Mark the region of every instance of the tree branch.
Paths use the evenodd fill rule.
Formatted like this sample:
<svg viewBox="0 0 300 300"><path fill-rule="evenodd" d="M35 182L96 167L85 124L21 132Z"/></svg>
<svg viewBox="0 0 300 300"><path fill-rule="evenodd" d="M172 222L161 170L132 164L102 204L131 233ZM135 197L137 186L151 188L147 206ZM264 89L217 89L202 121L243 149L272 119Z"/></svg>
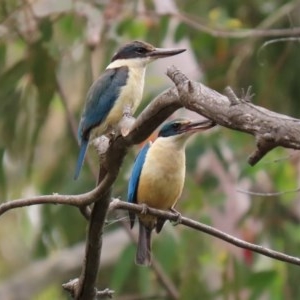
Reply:
<svg viewBox="0 0 300 300"><path fill-rule="evenodd" d="M175 111L183 106L178 96L177 88L173 87L168 89L160 94L152 101L150 103L140 115L139 115L130 132L125 138L126 142L130 145L137 144L142 142L165 120Z"/></svg>
<svg viewBox="0 0 300 300"><path fill-rule="evenodd" d="M95 299L96 295L100 296L99 292L95 288L98 272L102 247L102 243L103 229L107 210L109 205L110 197L110 191L108 191L106 195L105 195L94 204L91 215L89 226L88 234L86 244L85 256L79 281L76 287L75 299ZM106 293L103 292L102 296L106 296Z"/></svg>
<svg viewBox="0 0 300 300"><path fill-rule="evenodd" d="M43 204L61 204L79 207L87 205L94 203L97 199L103 195L108 188L113 184L115 178L112 174L108 174L105 178L101 183L101 184L91 191L89 192L77 195L60 195L56 193L52 195L34 196L35 197L23 198L9 201L4 203L0 205L0 216L6 212L12 209L34 205Z"/></svg>
<svg viewBox="0 0 300 300"><path fill-rule="evenodd" d="M274 29L270 29L271 26L277 23L280 19L285 18L293 11L298 8L299 4L297 1L293 1L281 6L271 14L260 24L254 29L239 28L233 29L222 29L215 27L211 26L208 22L204 22L194 14L183 13L179 11L177 12L170 11L161 13L156 11L151 10L140 12L140 15L144 15L155 18L156 17L169 16L190 27L203 33L205 33L211 36L221 38L241 39L250 38L275 37L299 37L300 27L282 28Z"/></svg>
<svg viewBox="0 0 300 300"><path fill-rule="evenodd" d="M298 37L300 32L300 27L285 28L277 29L265 29L266 24L261 24L258 28L252 29L244 29L226 30L211 27L211 26L203 23L198 20L195 20L195 15L180 13L170 15L176 18L183 23L195 29L208 34L214 37L231 38L239 39L246 38L271 37L294 37L292 36ZM276 23L280 19L287 16L300 5L295 1L281 6L277 11L269 17L270 19L268 25Z"/></svg>
<svg viewBox="0 0 300 300"><path fill-rule="evenodd" d="M131 131L126 137L118 136L111 144L107 152L108 158L109 171L104 179L99 186L90 192L79 195L60 195L56 194L15 200L4 203L0 206L0 215L9 210L20 207L39 204L60 204L71 205L81 207L95 202L113 183L117 176L118 168L129 147L142 141L148 137L161 123L165 119L176 110L183 106L213 120L217 123L222 126L254 135L256 139L257 149L248 159L249 163L253 165L259 161L267 152L276 147L280 146L295 149L300 149L300 121L291 117L273 112L249 102L249 97L242 99L238 98L232 91L227 89L227 96L221 94L198 82L191 81L181 72L173 66L168 69L167 74L173 81L176 86L165 91L155 98L138 117Z"/></svg>
<svg viewBox="0 0 300 300"><path fill-rule="evenodd" d="M276 113L249 102L250 98L248 95L245 99L238 98L230 88L225 89L227 96L220 94L200 83L190 80L180 71L173 66L168 69L167 74L176 85L181 102L183 106L204 116L214 121L218 124L228 128L244 132L255 136L257 148L248 159L249 165L254 165L265 155L271 150L279 146L295 149L300 149L300 120Z"/></svg>
<svg viewBox="0 0 300 300"><path fill-rule="evenodd" d="M248 96L243 99L238 98L230 88L226 90L225 96L199 83L191 81L181 72L174 67L169 67L167 74L177 86L167 90L154 99L140 115L137 119L130 133L125 137L118 135L111 142L101 164L101 169L105 170L97 188L90 192L79 195L58 195L58 194L21 199L5 203L0 206L0 215L9 210L14 208L38 204L63 204L83 207L95 202L89 226L89 233L86 244L87 245L84 264L80 278L74 281L73 295L78 299L86 299L98 293L95 286L98 271L101 248L102 229L111 188L118 175L120 167L129 147L144 140L170 115L180 107L185 107L198 113L210 119L223 126L251 134L256 137L257 149L250 157L248 161L252 165L258 162L264 155L277 146L282 146L287 148L300 149L300 121L268 110L251 103ZM300 265L300 260L290 256L236 239L217 230L186 218L182 218L182 223L191 227L213 235L235 245L284 261ZM177 220L176 215L166 212L161 212L171 220Z"/></svg>
<svg viewBox="0 0 300 300"><path fill-rule="evenodd" d="M208 234L212 236L216 237L229 243L241 248L250 250L254 252L259 253L265 256L281 261L296 265L300 265L300 258L292 256L276 251L254 244L247 242L232 236L210 226L200 223L188 218L181 216L179 222L183 225ZM110 203L109 210L121 209L131 211L137 213L142 213L143 209L143 206L122 201L118 199L115 199ZM178 220L178 214L168 211L160 210L148 207L147 213L154 216L177 222Z"/></svg>

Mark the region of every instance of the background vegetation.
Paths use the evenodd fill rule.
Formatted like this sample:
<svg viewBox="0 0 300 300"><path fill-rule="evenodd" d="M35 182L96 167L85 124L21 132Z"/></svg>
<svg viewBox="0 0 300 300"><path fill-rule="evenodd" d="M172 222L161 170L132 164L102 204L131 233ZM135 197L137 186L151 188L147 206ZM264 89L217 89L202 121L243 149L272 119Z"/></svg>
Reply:
<svg viewBox="0 0 300 300"><path fill-rule="evenodd" d="M116 48L128 40L141 39L160 47L185 47L189 50L180 56L152 65L147 73L146 88L142 107L171 84L164 74L167 66L174 63L191 78L201 81L220 92L229 84L238 92L252 84L255 95L253 103L297 118L300 114L300 89L297 72L300 66L298 41L287 39L264 45L275 37L270 35L269 29L286 29L291 31L284 37L292 37L294 28L299 26L300 1L197 1L191 0L179 1L110 1L0 0L0 201L3 202L26 196L51 193L76 194L91 190L95 184L95 174L98 163L93 149L89 151L90 163L86 164L78 181L73 182L73 174L78 152L76 129L87 90L93 80L104 70ZM187 154L188 169L184 193L177 208L183 215L216 227L245 240L296 256L300 253L299 205L298 192L284 192L296 190L299 183L300 161L299 152L275 149L255 167L247 166L247 156L255 146L252 137L223 128L219 128L204 136L199 136L189 148ZM167 224L161 234L154 239L153 250L155 257L181 294L180 299L300 299L299 267L275 261L229 245L212 237L178 226ZM32 277L36 284L28 295L23 293L24 299L67 299L67 294L61 290L61 283L78 275L82 256L74 257L77 262L71 267L62 259L59 270L39 269L40 275L35 278L30 267L63 255L72 255L74 249L83 245L86 232L86 222L76 208L44 205L10 212L0 218L0 289L19 278L18 286L22 291L22 280ZM134 263L135 245L127 239L127 234L118 220L127 217L122 213L110 215L105 229L104 252L98 287L115 289L118 299L167 299L165 289L156 278L154 270L137 267ZM128 155L114 188L114 195L126 199L127 181L137 148ZM191 116L189 112L182 110L175 114ZM268 197L265 193L282 192ZM246 193L242 191L254 191L258 194ZM110 244L110 238L118 240Z"/></svg>

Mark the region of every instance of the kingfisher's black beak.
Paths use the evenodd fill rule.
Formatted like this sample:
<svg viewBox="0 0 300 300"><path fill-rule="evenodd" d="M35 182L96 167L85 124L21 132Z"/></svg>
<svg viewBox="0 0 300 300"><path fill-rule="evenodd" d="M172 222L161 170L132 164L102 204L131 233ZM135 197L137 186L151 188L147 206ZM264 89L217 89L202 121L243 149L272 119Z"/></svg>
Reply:
<svg viewBox="0 0 300 300"><path fill-rule="evenodd" d="M204 121L191 122L185 123L187 124L182 124L181 132L193 132L204 131L213 127L217 125L214 121L210 120L202 120Z"/></svg>
<svg viewBox="0 0 300 300"><path fill-rule="evenodd" d="M147 53L147 56L151 57L155 59L167 57L176 55L181 53L187 50L185 49L177 49L159 48L154 48L153 50Z"/></svg>

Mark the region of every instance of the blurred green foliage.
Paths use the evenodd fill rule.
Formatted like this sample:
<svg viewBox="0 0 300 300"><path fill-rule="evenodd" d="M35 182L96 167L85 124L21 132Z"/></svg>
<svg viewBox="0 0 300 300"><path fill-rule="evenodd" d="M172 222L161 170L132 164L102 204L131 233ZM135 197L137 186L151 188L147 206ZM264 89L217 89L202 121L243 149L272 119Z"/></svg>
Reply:
<svg viewBox="0 0 300 300"><path fill-rule="evenodd" d="M37 194L78 194L92 189L96 181L86 163L79 181L75 183L72 178L77 154L76 128L87 90L92 80L104 69L117 46L131 39L145 40L159 47L171 43L185 43L194 62L189 66L191 74L195 69L202 73L201 81L220 92L229 84L238 92L251 85L255 94L254 103L272 110L296 117L300 115L299 86L297 74L300 64L298 57L298 43L289 40L263 46L271 37L253 37L241 38L217 37L197 29L180 18L181 13L195 24L200 23L216 31L231 32L248 29L290 28L299 26L299 3L292 1L193 1L170 1L179 10L175 14L171 7L165 14L159 14L159 1L144 1L144 6L138 1L21 1L1 0L0 8L0 202ZM197 138L187 151L187 174L185 190L177 208L185 215L243 238L295 256L300 255L298 192L279 194L269 197L260 194L251 196L236 191L242 189L266 193L290 191L298 187L300 162L298 153L281 149L274 150L253 168L245 162L255 147L253 138L242 133L219 128L212 134ZM204 234L180 226L174 227L167 224L161 234L154 239L153 254L180 292L181 299L300 299L299 268L233 247ZM84 241L87 223L74 207L45 206L34 211L30 208L8 213L1 221L0 238L0 275L3 281L38 259L47 259L52 253ZM141 269L134 264L135 247L130 243L110 267L100 270L99 284L116 290L118 297L125 295L157 295L157 299L168 299L166 292L151 269ZM136 151L127 156L114 189L115 196L126 198L127 181ZM58 283L43 286L32 299L68 299ZM155 85L149 80L144 98L150 100L158 94ZM90 150L92 170L97 170L98 162L94 152ZM106 235L122 227L118 222L104 230Z"/></svg>

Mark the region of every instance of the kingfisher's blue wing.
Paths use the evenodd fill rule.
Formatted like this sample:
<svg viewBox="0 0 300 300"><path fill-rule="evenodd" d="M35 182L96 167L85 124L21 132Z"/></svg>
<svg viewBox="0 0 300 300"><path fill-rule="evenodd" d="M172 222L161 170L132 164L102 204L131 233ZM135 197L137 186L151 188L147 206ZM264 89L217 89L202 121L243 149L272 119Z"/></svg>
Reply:
<svg viewBox="0 0 300 300"><path fill-rule="evenodd" d="M145 160L146 156L151 144L147 142L143 147L137 156L134 164L129 182L128 187L127 201L130 203L137 203L137 193L139 182L140 177ZM134 213L129 212L130 222L132 227L134 223L135 215Z"/></svg>
<svg viewBox="0 0 300 300"><path fill-rule="evenodd" d="M79 155L77 161L74 177L74 179L75 181L78 177L82 167L84 160L89 141L86 139L82 139L81 142Z"/></svg>
<svg viewBox="0 0 300 300"><path fill-rule="evenodd" d="M85 106L84 108L79 126L78 133L79 140L85 137L88 137L91 129L102 123L114 105L120 93L121 88L125 85L128 77L128 67L121 67L119 68L107 69L91 86L88 92Z"/></svg>
<svg viewBox="0 0 300 300"><path fill-rule="evenodd" d="M150 147L150 143L146 143L143 147L137 156L135 160L128 186L128 195L127 193L129 203L137 203L137 198L136 200L137 195L137 191L141 172L144 164L147 153Z"/></svg>
<svg viewBox="0 0 300 300"><path fill-rule="evenodd" d="M77 179L83 164L87 148L88 147L90 131L104 121L110 111L118 98L121 89L126 83L128 76L128 67L119 67L121 68L108 69L93 83L88 92L85 106L81 118L78 130L78 138L80 146L80 151L76 166L74 179Z"/></svg>

